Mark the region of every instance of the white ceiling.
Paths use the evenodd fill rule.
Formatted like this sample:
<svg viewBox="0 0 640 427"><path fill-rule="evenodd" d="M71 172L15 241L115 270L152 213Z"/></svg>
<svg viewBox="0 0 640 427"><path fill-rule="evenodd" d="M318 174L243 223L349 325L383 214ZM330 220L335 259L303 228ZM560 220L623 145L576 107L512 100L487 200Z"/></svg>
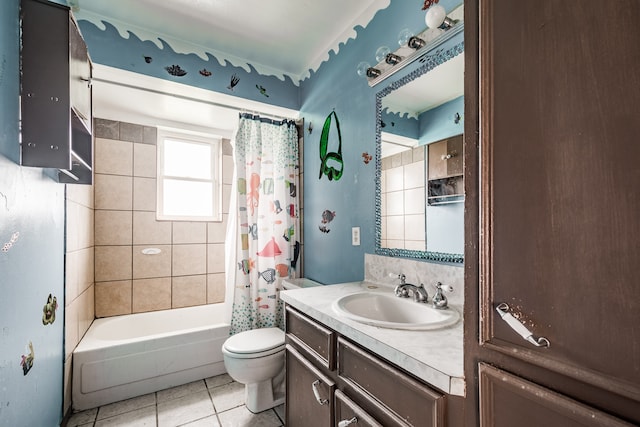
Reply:
<svg viewBox="0 0 640 427"><path fill-rule="evenodd" d="M386 8L391 0L202 0L67 0L77 18L88 20L102 27L103 19L116 27L124 37L128 37L127 31L131 31L143 40L152 40L160 46L158 38L164 39L177 53L194 52L207 59L205 52L213 54L222 62L226 59L236 66L245 66L248 62L263 74L280 76L289 75L296 84L307 75L310 69L316 70L332 49L338 51L340 43L356 36L354 28L358 25L366 26L378 10Z"/></svg>

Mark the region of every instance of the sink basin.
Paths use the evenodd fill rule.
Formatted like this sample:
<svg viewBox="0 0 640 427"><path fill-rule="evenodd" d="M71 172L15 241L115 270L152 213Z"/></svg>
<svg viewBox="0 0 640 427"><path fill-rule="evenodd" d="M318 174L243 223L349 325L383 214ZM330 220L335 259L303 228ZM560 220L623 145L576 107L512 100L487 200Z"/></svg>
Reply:
<svg viewBox="0 0 640 427"><path fill-rule="evenodd" d="M459 312L452 308L441 310L433 308L429 303L419 303L407 298L401 298L389 293L361 292L344 296L334 301L332 307L337 314L361 323L384 328L410 330L430 330L443 328L455 324L459 318Z"/></svg>

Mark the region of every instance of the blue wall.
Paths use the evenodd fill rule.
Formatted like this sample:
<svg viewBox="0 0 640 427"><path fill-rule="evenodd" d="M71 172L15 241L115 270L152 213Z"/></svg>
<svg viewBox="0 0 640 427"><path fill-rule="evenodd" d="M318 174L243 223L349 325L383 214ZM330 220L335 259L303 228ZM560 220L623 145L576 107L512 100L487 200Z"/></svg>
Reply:
<svg viewBox="0 0 640 427"><path fill-rule="evenodd" d="M2 329L0 336L0 425L5 426L58 426L62 416L63 346L64 291L63 287L64 253L64 186L53 182L42 169L21 167L17 163L19 159L19 41L18 16L19 0L2 0L0 4L0 120L0 247L7 249L0 252L0 316ZM58 307L55 323L48 325L42 325L43 308L50 293L57 297ZM29 342L33 344L35 357L32 369L25 376L20 364L22 355L27 355Z"/></svg>
<svg viewBox="0 0 640 427"><path fill-rule="evenodd" d="M419 140L419 144L428 144L434 142L453 136L462 134L464 129L464 121L463 117L464 111L464 97L461 96L424 113L419 116L420 128L419 132L420 136ZM456 124L454 119L457 112L460 116L460 120Z"/></svg>
<svg viewBox="0 0 640 427"><path fill-rule="evenodd" d="M375 154L375 95L392 81L402 77L411 71L409 67L378 86L370 88L365 80L356 74L357 65L363 60L375 65L375 50L385 44L393 49L397 44L397 35L404 28L408 28L416 34L425 29L424 14L419 3L400 0L392 0L390 6L384 10L379 11L367 27L357 29L358 36L341 47L337 55L331 54L330 59L301 84L301 114L307 122L311 121L314 125L314 133L305 135L304 196L305 216L304 220L305 276L322 283L336 283L364 279L364 253L375 253L375 162L363 163L362 153ZM327 115L334 109L340 120L343 144L344 174L339 181L329 181L326 177L318 178L321 163L319 155L320 130ZM335 219L330 223L330 233L321 233L319 227L323 210L336 211ZM361 228L361 246L351 246L351 229L354 225ZM441 0L440 4L450 11L461 2Z"/></svg>

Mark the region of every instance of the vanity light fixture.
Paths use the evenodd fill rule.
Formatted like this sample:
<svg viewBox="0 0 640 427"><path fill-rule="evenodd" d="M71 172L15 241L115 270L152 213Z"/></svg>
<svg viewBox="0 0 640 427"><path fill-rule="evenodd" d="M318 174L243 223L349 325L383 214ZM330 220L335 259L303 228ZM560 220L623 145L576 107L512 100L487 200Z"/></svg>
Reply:
<svg viewBox="0 0 640 427"><path fill-rule="evenodd" d="M423 53L423 48L434 49L463 31L464 23L447 17L445 8L435 3L439 0L429 0L429 6L425 18L427 28L416 36L408 29L402 29L398 35L398 43L401 47L392 53L388 46L381 46L376 50L375 57L378 62L374 67L364 61L359 63L356 70L358 75L367 79L370 87L374 86L412 62L416 58Z"/></svg>

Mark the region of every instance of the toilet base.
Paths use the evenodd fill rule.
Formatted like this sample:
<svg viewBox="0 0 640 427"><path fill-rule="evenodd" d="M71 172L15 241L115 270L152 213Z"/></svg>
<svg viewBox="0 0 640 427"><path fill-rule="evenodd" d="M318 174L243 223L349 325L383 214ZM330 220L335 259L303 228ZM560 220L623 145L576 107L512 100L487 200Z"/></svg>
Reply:
<svg viewBox="0 0 640 427"><path fill-rule="evenodd" d="M285 370L283 369L273 378L262 382L249 384L245 384L245 404L248 410L255 414L275 407L285 403Z"/></svg>
<svg viewBox="0 0 640 427"><path fill-rule="evenodd" d="M245 404L248 410L255 414L273 408L282 404L285 402L285 396L284 391L275 391L274 393L271 380L270 380L259 383L249 384L245 385Z"/></svg>

